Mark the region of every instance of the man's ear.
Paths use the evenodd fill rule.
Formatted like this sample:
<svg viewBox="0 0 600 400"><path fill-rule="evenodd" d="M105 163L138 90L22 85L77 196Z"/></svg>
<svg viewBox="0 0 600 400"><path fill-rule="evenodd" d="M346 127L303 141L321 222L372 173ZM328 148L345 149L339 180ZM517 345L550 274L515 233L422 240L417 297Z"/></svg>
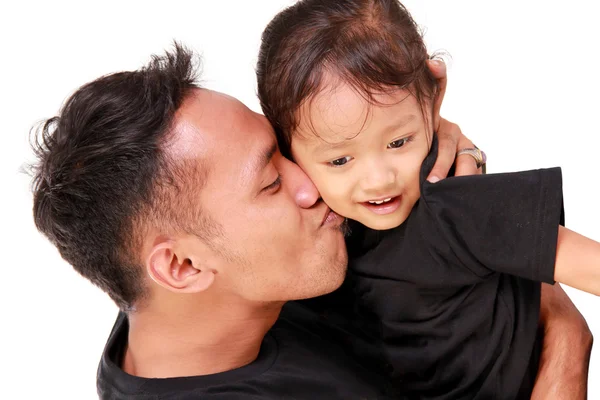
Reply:
<svg viewBox="0 0 600 400"><path fill-rule="evenodd" d="M166 240L158 243L153 246L146 260L146 270L154 282L166 289L176 293L197 293L208 289L212 284L215 277L216 271L204 265L194 265L189 257L187 257L183 249L175 247L175 241Z"/></svg>

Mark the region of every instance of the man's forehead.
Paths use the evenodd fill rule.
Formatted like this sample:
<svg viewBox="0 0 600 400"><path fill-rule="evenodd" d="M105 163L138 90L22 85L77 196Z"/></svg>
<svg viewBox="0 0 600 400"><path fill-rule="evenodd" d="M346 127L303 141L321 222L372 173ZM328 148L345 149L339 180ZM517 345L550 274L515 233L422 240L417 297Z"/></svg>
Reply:
<svg viewBox="0 0 600 400"><path fill-rule="evenodd" d="M225 94L205 89L195 89L192 94L188 96L176 114L173 132L173 139L168 147L179 157L192 158L209 156L211 151L219 151L225 146L233 147L241 142L252 140L262 130L269 130L268 124L261 115L254 113L238 100Z"/></svg>
<svg viewBox="0 0 600 400"><path fill-rule="evenodd" d="M265 117L250 110L235 98L209 90L201 89L195 91L184 103L177 113L172 138L167 147L171 155L181 161L201 162L210 168L210 180L229 186L251 185L268 163L276 148L276 140L273 130Z"/></svg>

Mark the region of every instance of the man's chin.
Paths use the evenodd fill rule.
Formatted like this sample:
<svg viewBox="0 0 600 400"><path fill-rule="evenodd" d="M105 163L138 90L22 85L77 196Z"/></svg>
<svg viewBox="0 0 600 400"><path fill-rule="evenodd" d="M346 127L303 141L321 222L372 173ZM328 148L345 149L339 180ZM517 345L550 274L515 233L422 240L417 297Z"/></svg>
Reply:
<svg viewBox="0 0 600 400"><path fill-rule="evenodd" d="M347 218L344 218L343 222L339 225L337 229L339 229L342 233L345 238L350 236L351 234L351 228Z"/></svg>

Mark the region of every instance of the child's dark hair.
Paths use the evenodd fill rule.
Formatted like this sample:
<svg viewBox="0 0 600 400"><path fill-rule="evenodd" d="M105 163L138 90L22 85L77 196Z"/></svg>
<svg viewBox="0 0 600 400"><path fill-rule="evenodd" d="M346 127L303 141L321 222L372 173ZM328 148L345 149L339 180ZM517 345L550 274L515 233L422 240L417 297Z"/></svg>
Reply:
<svg viewBox="0 0 600 400"><path fill-rule="evenodd" d="M434 96L437 91L437 83L427 67L428 54L421 34L410 14L397 0L303 0L277 14L263 32L257 67L258 93L263 111L275 128L282 151L288 156L292 135L298 124L298 111L304 102L310 100L323 89L322 81L325 72L332 72L344 82L350 85L372 104L377 104L373 94L406 88L414 95L425 113L425 100Z"/></svg>

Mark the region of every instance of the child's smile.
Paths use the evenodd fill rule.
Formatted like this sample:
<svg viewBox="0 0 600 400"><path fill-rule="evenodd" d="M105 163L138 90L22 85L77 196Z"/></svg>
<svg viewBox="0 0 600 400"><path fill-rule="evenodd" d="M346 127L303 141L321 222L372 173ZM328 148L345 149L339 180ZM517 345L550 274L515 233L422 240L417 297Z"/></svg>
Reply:
<svg viewBox="0 0 600 400"><path fill-rule="evenodd" d="M397 210L400 204L402 197L401 195L386 198L382 200L372 200L362 203L366 208L376 214L381 215L391 214Z"/></svg>

